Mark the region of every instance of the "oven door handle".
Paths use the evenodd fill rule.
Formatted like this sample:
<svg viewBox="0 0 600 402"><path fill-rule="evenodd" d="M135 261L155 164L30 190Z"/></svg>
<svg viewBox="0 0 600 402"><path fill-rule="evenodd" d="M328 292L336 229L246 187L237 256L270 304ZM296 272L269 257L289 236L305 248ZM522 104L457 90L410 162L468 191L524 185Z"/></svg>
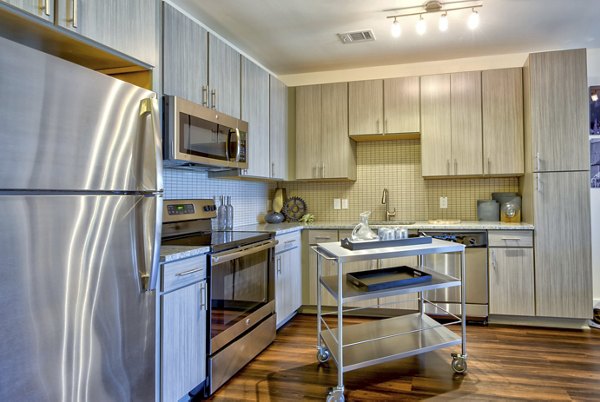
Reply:
<svg viewBox="0 0 600 402"><path fill-rule="evenodd" d="M262 242L242 248L231 251L227 251L211 255L211 265L214 265L226 262L249 255L274 247L279 243L275 239Z"/></svg>

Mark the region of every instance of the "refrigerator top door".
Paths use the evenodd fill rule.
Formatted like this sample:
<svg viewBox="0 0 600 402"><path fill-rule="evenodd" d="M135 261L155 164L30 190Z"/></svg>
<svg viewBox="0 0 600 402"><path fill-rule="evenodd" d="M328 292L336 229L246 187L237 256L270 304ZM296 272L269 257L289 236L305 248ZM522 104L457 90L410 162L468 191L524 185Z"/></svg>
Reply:
<svg viewBox="0 0 600 402"><path fill-rule="evenodd" d="M161 208L160 197L138 195L0 196L0 220L8 230L0 230L0 276L0 331L2 338L0 345L0 401L155 401L155 292L147 292L140 288L140 277L150 265L148 252L155 228L147 225Z"/></svg>
<svg viewBox="0 0 600 402"><path fill-rule="evenodd" d="M0 100L2 104L0 111L0 190L128 191L141 192L162 190L162 155L157 101L154 93L0 37Z"/></svg>

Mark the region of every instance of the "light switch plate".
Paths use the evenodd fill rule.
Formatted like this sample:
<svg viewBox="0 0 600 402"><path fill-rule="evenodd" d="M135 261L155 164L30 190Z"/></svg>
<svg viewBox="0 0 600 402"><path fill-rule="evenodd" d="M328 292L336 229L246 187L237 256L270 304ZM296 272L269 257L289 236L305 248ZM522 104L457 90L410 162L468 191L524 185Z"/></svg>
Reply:
<svg viewBox="0 0 600 402"><path fill-rule="evenodd" d="M440 208L443 209L447 209L448 207L448 197L444 196L443 195L440 199L439 204L440 202Z"/></svg>
<svg viewBox="0 0 600 402"><path fill-rule="evenodd" d="M334 198L333 203L333 208L337 210L341 209L341 200L338 198Z"/></svg>
<svg viewBox="0 0 600 402"><path fill-rule="evenodd" d="M341 202L341 208L344 209L348 209L349 207L348 199L342 199Z"/></svg>

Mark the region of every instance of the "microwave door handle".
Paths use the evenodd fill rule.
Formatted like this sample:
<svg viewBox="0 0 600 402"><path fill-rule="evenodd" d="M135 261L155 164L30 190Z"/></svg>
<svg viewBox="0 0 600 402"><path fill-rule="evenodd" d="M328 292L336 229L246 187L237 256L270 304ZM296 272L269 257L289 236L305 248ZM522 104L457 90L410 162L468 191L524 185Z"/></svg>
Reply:
<svg viewBox="0 0 600 402"><path fill-rule="evenodd" d="M269 240L263 242L233 251L227 251L211 255L211 264L214 265L226 262L243 257L249 255L257 253L261 251L275 247L278 242L277 240Z"/></svg>
<svg viewBox="0 0 600 402"><path fill-rule="evenodd" d="M241 151L242 147L241 142L241 134L239 128L237 128L235 129L236 137L236 142L237 140L236 147L236 162L240 162L241 160Z"/></svg>
<svg viewBox="0 0 600 402"><path fill-rule="evenodd" d="M228 162L230 159L230 153L231 135L231 130L228 130L226 139L225 152L225 157ZM218 130L217 128L217 132L218 134Z"/></svg>

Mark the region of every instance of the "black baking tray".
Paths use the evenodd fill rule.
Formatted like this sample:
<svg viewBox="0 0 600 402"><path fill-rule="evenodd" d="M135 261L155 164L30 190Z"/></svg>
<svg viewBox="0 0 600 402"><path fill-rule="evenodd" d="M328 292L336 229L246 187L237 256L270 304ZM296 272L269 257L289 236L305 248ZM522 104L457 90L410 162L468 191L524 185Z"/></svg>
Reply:
<svg viewBox="0 0 600 402"><path fill-rule="evenodd" d="M346 279L354 285L367 291L376 291L390 288L415 284L430 281L431 275L414 268L406 266L399 266L388 268L375 270L361 271L349 273L346 274Z"/></svg>
<svg viewBox="0 0 600 402"><path fill-rule="evenodd" d="M432 238L429 236L419 236L415 235L404 239L387 240L359 241L354 241L349 238L345 238L340 241L342 247L351 250L362 250L366 249L390 247L407 246L415 245L432 243Z"/></svg>

